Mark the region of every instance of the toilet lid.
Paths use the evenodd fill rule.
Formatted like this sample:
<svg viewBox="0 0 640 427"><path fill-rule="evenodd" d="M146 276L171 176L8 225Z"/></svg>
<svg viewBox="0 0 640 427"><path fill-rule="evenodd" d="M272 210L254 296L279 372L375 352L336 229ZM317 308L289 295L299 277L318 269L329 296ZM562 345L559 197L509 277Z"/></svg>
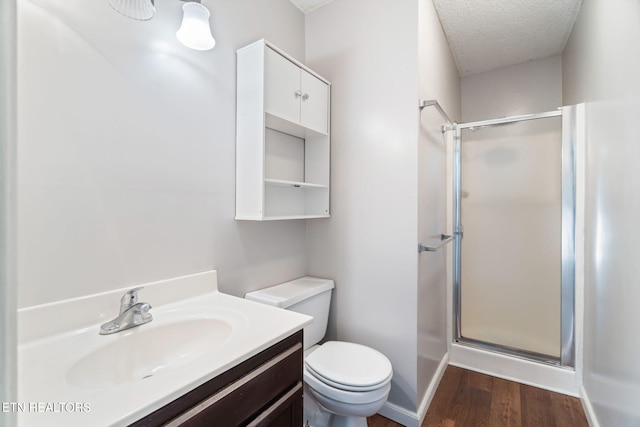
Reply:
<svg viewBox="0 0 640 427"><path fill-rule="evenodd" d="M385 383L390 381L392 374L392 367L390 361L381 353L368 347L354 343L331 341L322 345L305 359L305 363L309 371L320 380L337 387L347 390L363 390L376 388Z"/></svg>

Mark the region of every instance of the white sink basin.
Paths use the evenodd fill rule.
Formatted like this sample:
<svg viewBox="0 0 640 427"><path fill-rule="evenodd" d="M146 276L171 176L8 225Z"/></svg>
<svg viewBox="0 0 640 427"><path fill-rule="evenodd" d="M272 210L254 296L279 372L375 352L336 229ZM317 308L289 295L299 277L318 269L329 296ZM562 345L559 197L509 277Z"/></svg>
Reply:
<svg viewBox="0 0 640 427"><path fill-rule="evenodd" d="M82 387L95 388L144 380L168 370L183 366L199 358L222 348L232 334L233 326L228 320L212 318L190 319L155 326L152 322L115 334L116 340L88 354L76 362L67 373L68 383Z"/></svg>
<svg viewBox="0 0 640 427"><path fill-rule="evenodd" d="M124 289L22 310L19 324L32 338L21 340L18 352L18 402L76 402L73 411L27 411L18 413L18 426L23 427L75 427L98 426L121 427L131 424L269 347L312 321L308 316L256 303L218 292L215 270L146 285L141 297L152 305L153 322L109 335L99 335L100 325L110 319Z"/></svg>

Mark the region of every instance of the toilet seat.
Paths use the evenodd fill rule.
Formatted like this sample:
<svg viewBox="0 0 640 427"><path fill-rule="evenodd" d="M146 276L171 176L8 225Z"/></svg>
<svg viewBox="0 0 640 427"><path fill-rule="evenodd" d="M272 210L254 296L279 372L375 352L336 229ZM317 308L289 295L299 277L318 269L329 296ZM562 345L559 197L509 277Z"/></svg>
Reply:
<svg viewBox="0 0 640 427"><path fill-rule="evenodd" d="M388 359L378 351L362 345L347 342L331 341L322 345L305 359L305 370L308 375L331 387L353 392L366 392L380 389L390 382L392 375L392 366Z"/></svg>
<svg viewBox="0 0 640 427"><path fill-rule="evenodd" d="M374 390L379 389L391 380L392 374L389 374L389 376L379 383L368 386L360 387L347 384L340 383L333 380L325 377L315 371L310 367L306 364L305 369L318 380L328 385L342 390L358 392L362 392Z"/></svg>
<svg viewBox="0 0 640 427"><path fill-rule="evenodd" d="M387 398L391 385L390 381L379 388L368 391L351 391L339 389L327 384L323 381L319 379L309 371L306 365L303 369L304 382L312 389L316 392L330 399L346 404L363 405L372 403Z"/></svg>

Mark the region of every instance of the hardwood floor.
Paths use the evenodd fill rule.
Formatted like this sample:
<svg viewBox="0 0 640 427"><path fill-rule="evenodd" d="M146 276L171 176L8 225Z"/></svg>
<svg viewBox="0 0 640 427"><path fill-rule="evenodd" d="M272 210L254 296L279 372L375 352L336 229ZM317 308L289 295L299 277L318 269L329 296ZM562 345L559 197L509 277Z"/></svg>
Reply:
<svg viewBox="0 0 640 427"><path fill-rule="evenodd" d="M589 427L579 399L455 367L448 366L421 427ZM368 427L396 427L401 425L378 415L368 418Z"/></svg>

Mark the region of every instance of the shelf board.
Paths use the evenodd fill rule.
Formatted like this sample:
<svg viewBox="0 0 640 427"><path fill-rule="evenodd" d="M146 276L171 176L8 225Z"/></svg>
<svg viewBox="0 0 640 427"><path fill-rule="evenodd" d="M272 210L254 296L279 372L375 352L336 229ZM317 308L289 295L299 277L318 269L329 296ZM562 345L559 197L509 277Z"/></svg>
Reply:
<svg viewBox="0 0 640 427"><path fill-rule="evenodd" d="M330 218L330 214L315 215L311 214L309 215L295 215L273 216L266 216L261 219L265 221L278 220L301 219L307 219L326 218Z"/></svg>
<svg viewBox="0 0 640 427"><path fill-rule="evenodd" d="M302 125L268 112L265 112L265 127L304 139L309 137L328 136L328 133L324 132L320 132L306 127Z"/></svg>
<svg viewBox="0 0 640 427"><path fill-rule="evenodd" d="M309 188L328 189L327 185L316 184L312 183L283 180L265 178L264 181L266 185L286 187L305 188Z"/></svg>
<svg viewBox="0 0 640 427"><path fill-rule="evenodd" d="M262 221L290 220L293 219L313 219L330 218L330 214L315 215L310 214L306 215L293 215L271 216L260 217L258 216L236 216L234 220Z"/></svg>

